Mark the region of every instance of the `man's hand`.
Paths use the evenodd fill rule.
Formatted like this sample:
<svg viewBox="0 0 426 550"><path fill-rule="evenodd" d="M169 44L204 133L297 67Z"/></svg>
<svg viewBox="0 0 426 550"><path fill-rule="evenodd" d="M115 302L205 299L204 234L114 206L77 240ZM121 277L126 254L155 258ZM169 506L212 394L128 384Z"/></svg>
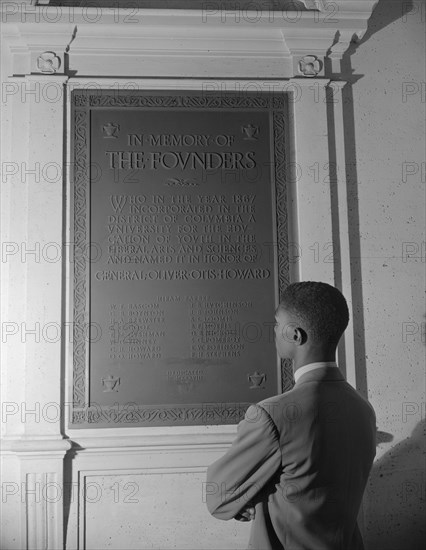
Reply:
<svg viewBox="0 0 426 550"><path fill-rule="evenodd" d="M234 519L240 521L245 522L254 520L255 516L255 508L251 506L248 506L242 510L236 515Z"/></svg>

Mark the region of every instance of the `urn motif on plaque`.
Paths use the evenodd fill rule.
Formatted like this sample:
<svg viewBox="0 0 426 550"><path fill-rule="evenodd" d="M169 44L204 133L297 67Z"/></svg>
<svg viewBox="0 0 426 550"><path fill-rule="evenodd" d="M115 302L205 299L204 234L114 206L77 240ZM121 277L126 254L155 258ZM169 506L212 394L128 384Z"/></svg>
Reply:
<svg viewBox="0 0 426 550"><path fill-rule="evenodd" d="M257 140L259 136L259 126L255 126L251 124L242 127L242 131L244 135L243 139L246 140Z"/></svg>
<svg viewBox="0 0 426 550"><path fill-rule="evenodd" d="M114 392L118 391L118 387L120 383L120 378L112 375L108 375L108 377L104 378L102 378L103 392Z"/></svg>
<svg viewBox="0 0 426 550"><path fill-rule="evenodd" d="M120 125L110 122L109 122L102 127L103 133L103 137L106 138L118 138L118 133L120 129Z"/></svg>
<svg viewBox="0 0 426 550"><path fill-rule="evenodd" d="M250 389L260 389L264 388L264 384L266 380L266 376L264 373L260 373L256 370L253 374L249 374L247 377L249 381L251 384L249 388Z"/></svg>

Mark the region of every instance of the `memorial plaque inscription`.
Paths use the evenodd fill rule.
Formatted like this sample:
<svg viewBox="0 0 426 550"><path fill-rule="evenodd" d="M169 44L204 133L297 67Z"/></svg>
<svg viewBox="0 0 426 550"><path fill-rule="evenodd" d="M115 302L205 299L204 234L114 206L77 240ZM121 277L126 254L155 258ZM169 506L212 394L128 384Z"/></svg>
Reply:
<svg viewBox="0 0 426 550"><path fill-rule="evenodd" d="M280 96L203 96L192 93L186 94L102 91L95 94L77 90L73 92L74 156L74 320L73 427L86 427L236 423L242 418L247 405L279 392L277 360L273 336L274 315L279 289L287 285L287 238L284 175L284 98Z"/></svg>

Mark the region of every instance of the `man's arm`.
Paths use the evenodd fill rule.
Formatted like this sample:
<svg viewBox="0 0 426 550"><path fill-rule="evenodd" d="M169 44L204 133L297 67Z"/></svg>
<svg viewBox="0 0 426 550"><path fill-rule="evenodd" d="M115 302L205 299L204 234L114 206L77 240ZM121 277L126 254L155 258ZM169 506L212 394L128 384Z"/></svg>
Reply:
<svg viewBox="0 0 426 550"><path fill-rule="evenodd" d="M236 438L231 447L226 454L211 465L207 471L206 499L209 512L218 519L228 520L235 517L242 510L248 507L255 496L266 484L276 472L281 464L281 453L277 429L271 418L261 406L253 405L248 408L244 419L239 424Z"/></svg>

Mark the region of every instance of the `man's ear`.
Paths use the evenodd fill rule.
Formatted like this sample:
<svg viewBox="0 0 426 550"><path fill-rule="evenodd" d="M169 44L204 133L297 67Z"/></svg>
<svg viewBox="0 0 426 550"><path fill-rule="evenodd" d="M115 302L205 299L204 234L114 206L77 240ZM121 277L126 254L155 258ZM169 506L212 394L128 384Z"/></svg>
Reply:
<svg viewBox="0 0 426 550"><path fill-rule="evenodd" d="M305 343L307 339L307 335L305 331L301 328L297 327L294 329L293 342L293 343L297 345L301 345Z"/></svg>

